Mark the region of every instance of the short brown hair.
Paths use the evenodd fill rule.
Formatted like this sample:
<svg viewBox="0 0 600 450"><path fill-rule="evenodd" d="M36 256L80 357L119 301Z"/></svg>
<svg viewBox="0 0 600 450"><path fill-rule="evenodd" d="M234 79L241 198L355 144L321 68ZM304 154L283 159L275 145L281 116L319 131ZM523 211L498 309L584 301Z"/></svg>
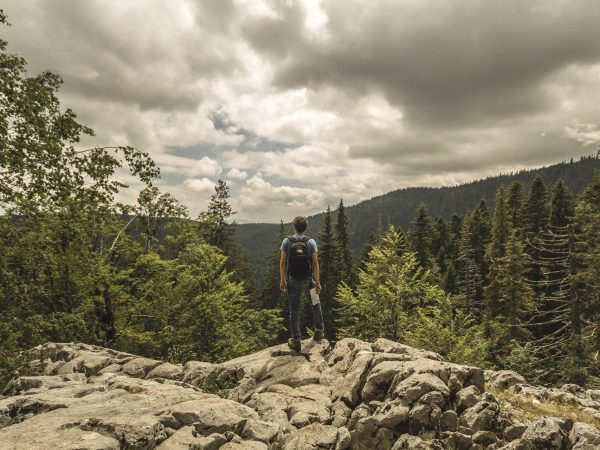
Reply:
<svg viewBox="0 0 600 450"><path fill-rule="evenodd" d="M307 227L308 223L307 218L303 216L298 216L294 218L293 223L293 224L295 231L301 233L305 231Z"/></svg>

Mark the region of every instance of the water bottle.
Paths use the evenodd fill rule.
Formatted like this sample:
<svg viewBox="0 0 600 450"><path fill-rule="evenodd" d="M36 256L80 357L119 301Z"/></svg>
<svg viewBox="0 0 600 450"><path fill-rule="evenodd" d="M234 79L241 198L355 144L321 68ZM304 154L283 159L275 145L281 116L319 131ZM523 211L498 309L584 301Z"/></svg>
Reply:
<svg viewBox="0 0 600 450"><path fill-rule="evenodd" d="M316 305L320 303L320 301L319 294L317 294L316 289L316 287L312 287L314 288L310 289L310 294L311 300L313 305Z"/></svg>

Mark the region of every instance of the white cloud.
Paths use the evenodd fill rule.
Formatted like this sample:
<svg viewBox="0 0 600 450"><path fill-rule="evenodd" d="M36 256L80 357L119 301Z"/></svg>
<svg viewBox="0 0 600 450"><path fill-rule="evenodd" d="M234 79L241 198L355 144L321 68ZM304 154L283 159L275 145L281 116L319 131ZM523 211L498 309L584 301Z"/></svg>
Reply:
<svg viewBox="0 0 600 450"><path fill-rule="evenodd" d="M199 160L195 161L193 165L189 169L188 173L192 176L198 177L213 177L218 175L221 173L222 169L218 162L215 160L205 156Z"/></svg>
<svg viewBox="0 0 600 450"><path fill-rule="evenodd" d="M577 141L582 143L585 146L589 146L595 144L600 144L600 126L596 123L577 123L572 126L567 126L566 129L568 136Z"/></svg>
<svg viewBox="0 0 600 450"><path fill-rule="evenodd" d="M321 206L325 197L324 193L316 189L302 188L291 186L274 186L263 178L261 174L257 174L246 181L246 185L241 189L238 198L238 204L248 211L263 211L266 207L270 212L281 215L308 214Z"/></svg>
<svg viewBox="0 0 600 450"><path fill-rule="evenodd" d="M227 173L227 177L237 179L246 179L248 175L247 171L240 170L236 168L231 168Z"/></svg>
<svg viewBox="0 0 600 450"><path fill-rule="evenodd" d="M205 178L189 178L184 180L183 185L187 188L195 192L210 192L214 190L215 183L209 179L204 177Z"/></svg>

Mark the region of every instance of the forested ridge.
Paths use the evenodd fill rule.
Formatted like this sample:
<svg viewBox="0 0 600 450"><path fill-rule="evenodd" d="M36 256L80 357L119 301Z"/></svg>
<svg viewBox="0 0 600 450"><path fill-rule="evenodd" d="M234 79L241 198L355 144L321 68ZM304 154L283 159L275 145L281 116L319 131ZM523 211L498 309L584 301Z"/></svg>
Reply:
<svg viewBox="0 0 600 450"><path fill-rule="evenodd" d="M218 180L207 209L194 218L172 195L157 188L160 171L147 153L127 146L80 148L81 137L93 137L93 130L78 122L75 112L61 107L57 94L62 81L55 73L27 74L25 60L6 51L6 42L0 41L0 278L0 382L10 378L20 363L19 351L49 341L75 341L97 344L171 362L222 361L272 345L286 338L286 301L278 286L279 242L291 230L282 223L253 238L270 251L264 258L265 271L257 277L255 259L235 240L236 228L226 181ZM397 191L347 209L343 201L310 223L310 233L318 239L327 338L333 341L350 336L373 342L380 336L437 352L452 361L492 368L509 368L521 372L533 381L546 384L569 382L598 387L600 383L600 285L600 174L592 175L598 162L594 156L544 169L487 180L462 187ZM143 187L133 205L117 201L119 192L130 188L120 180L125 170ZM396 194L412 198L400 208L385 202ZM379 209L359 214L380 203L389 214L380 220ZM443 195L464 189L468 196ZM311 308L306 304L304 324ZM494 191L494 201L484 200ZM357 245L359 235L366 245Z"/></svg>
<svg viewBox="0 0 600 450"><path fill-rule="evenodd" d="M355 255L360 255L361 250L377 229L386 228L391 224L404 230L409 229L416 209L423 203L432 216L439 216L449 219L454 214L463 214L474 206L482 199L492 208L495 203L495 193L498 187L518 180L526 191L536 176L540 175L547 185L551 185L561 178L575 194L581 193L593 177L595 171L600 169L600 159L593 155L544 167L500 175L455 186L439 187L413 187L396 190L347 207L350 224L351 248ZM265 247L261 244L274 233L277 225L262 223L244 223L237 226L237 239L248 251L253 263L260 272L264 270ZM321 228L325 213L321 213L310 217L311 228L316 229Z"/></svg>

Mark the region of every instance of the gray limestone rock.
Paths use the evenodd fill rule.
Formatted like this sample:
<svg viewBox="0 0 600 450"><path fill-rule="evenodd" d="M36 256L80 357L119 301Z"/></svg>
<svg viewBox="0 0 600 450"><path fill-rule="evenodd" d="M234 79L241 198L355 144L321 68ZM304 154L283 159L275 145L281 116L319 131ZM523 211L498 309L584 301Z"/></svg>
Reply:
<svg viewBox="0 0 600 450"><path fill-rule="evenodd" d="M575 422L572 427L569 434L570 440L573 446L572 449L600 448L600 429L586 423L579 422Z"/></svg>
<svg viewBox="0 0 600 450"><path fill-rule="evenodd" d="M456 393L454 401L457 412L461 412L477 404L480 400L480 393L479 389L475 386L470 386L460 390Z"/></svg>
<svg viewBox="0 0 600 450"><path fill-rule="evenodd" d="M488 446L496 443L498 439L494 433L490 431L479 431L474 433L471 438L473 442L480 445L485 448Z"/></svg>
<svg viewBox="0 0 600 450"><path fill-rule="evenodd" d="M0 399L0 448L19 449L75 448L80 449L154 448L169 449L213 448L232 449L349 449L410 448L471 450L561 448L587 449L598 447L598 431L590 425L557 418L543 418L526 425L513 424L492 394L483 392L484 373L481 369L443 361L439 355L383 339L371 344L355 339L343 339L332 349L327 342L303 341L303 354L292 352L284 344L219 364L191 361L181 366L90 345L47 343L25 352L30 361L18 370L20 375L7 384ZM503 371L485 373L491 386L511 387L522 399L568 402L589 415L600 414L599 392L568 384L558 389L528 385L517 373ZM202 388L218 392L222 397L202 392Z"/></svg>
<svg viewBox="0 0 600 450"><path fill-rule="evenodd" d="M330 425L325 425L318 423L314 423L302 428L284 437L282 441L282 450L293 450L300 449L313 450L322 449L335 450L339 438L344 439L346 438L340 435L337 428Z"/></svg>
<svg viewBox="0 0 600 450"><path fill-rule="evenodd" d="M442 413L440 417L440 427L442 431L455 432L458 428L458 417L455 411L447 410Z"/></svg>
<svg viewBox="0 0 600 450"><path fill-rule="evenodd" d="M431 373L416 373L406 378L399 383L394 390L393 394L396 398L401 399L409 406L427 394L434 393L439 393L443 398L437 402L442 403L437 406L443 406L450 393L448 388L441 379Z"/></svg>
<svg viewBox="0 0 600 450"><path fill-rule="evenodd" d="M570 447L569 432L573 426L573 422L569 419L560 419L548 417L542 417L529 424L522 436L523 440L531 442L536 448L540 448L561 450Z"/></svg>
<svg viewBox="0 0 600 450"><path fill-rule="evenodd" d="M498 424L499 406L495 403L482 401L464 411L460 417L459 424L476 432L479 431L496 431L498 428Z"/></svg>
<svg viewBox="0 0 600 450"><path fill-rule="evenodd" d="M507 389L519 384L526 384L526 381L523 376L522 376L516 372L508 370L503 370L499 371L486 371L486 380L489 384L495 388L503 390Z"/></svg>
<svg viewBox="0 0 600 450"><path fill-rule="evenodd" d="M139 357L140 358L135 358L126 363L122 367L122 371L127 375L132 377L141 378L145 377L151 370L158 366L163 362L151 359Z"/></svg>
<svg viewBox="0 0 600 450"><path fill-rule="evenodd" d="M439 443L431 441L427 441L420 438L420 437L408 435L402 435L395 443L392 448L392 450L443 450L444 447Z"/></svg>
<svg viewBox="0 0 600 450"><path fill-rule="evenodd" d="M504 430L503 435L506 440L510 441L521 438L521 437L527 428L527 426L523 424L517 424L513 424L509 426Z"/></svg>
<svg viewBox="0 0 600 450"><path fill-rule="evenodd" d="M182 376L183 370L181 366L176 365L168 363L163 363L154 368L147 374L146 378L149 379L158 378L162 378L174 380L180 380Z"/></svg>

